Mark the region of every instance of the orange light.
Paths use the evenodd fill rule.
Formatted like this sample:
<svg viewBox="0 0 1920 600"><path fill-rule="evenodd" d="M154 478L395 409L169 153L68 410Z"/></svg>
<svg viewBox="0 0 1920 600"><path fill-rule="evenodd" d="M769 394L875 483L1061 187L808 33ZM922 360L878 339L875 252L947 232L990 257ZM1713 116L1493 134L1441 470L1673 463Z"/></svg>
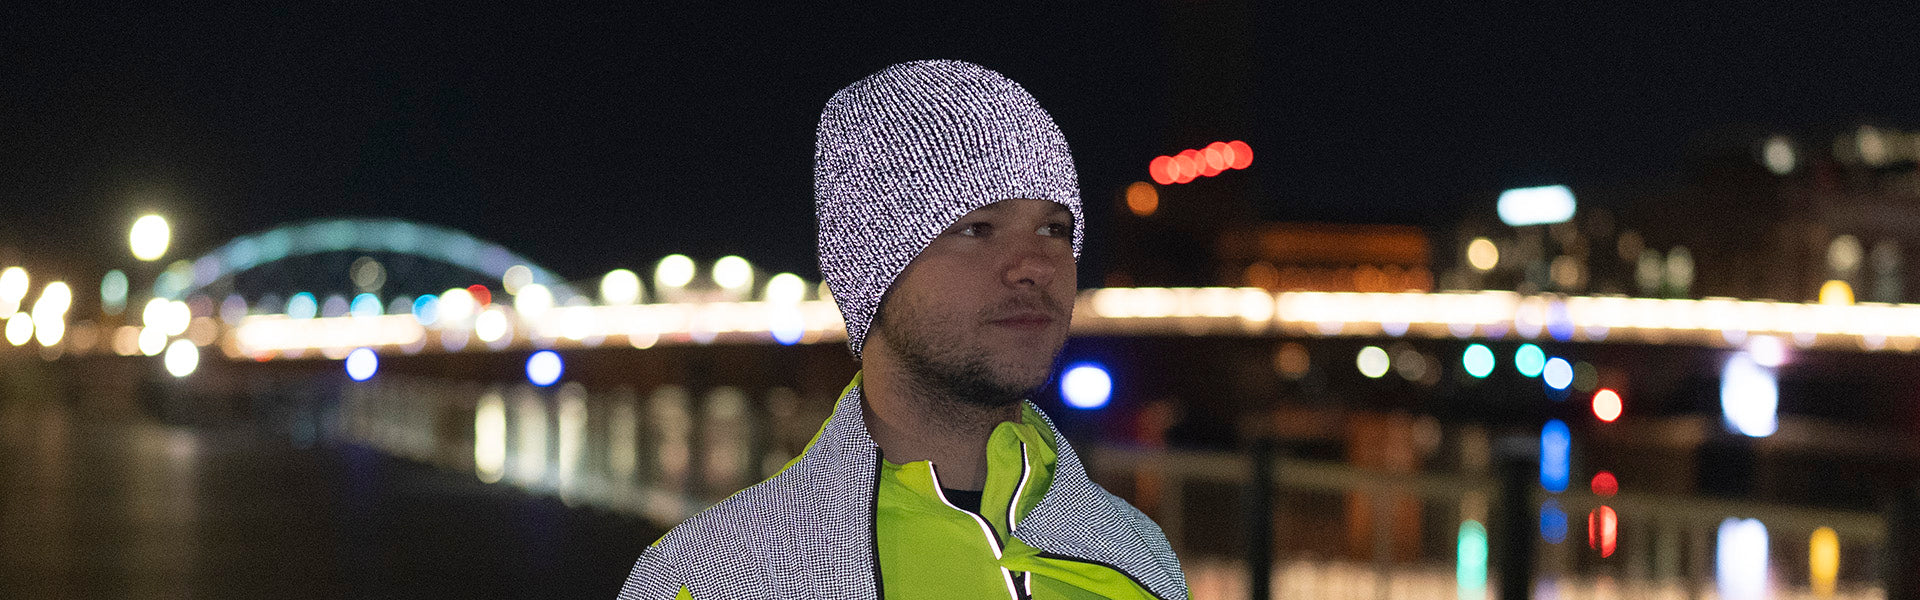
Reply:
<svg viewBox="0 0 1920 600"><path fill-rule="evenodd" d="M487 287L479 284L475 284L465 289L472 295L476 305L483 307L488 306L491 302L491 294Z"/></svg>
<svg viewBox="0 0 1920 600"><path fill-rule="evenodd" d="M1623 409L1622 399L1617 393L1609 389L1601 389L1595 393L1592 402L1592 410L1596 417L1605 422L1613 422L1621 416Z"/></svg>
<svg viewBox="0 0 1920 600"><path fill-rule="evenodd" d="M1231 141L1226 144L1234 153L1232 162L1229 166L1233 169L1244 169L1249 166L1253 158L1253 154L1249 146L1243 141L1236 140Z"/></svg>
<svg viewBox="0 0 1920 600"><path fill-rule="evenodd" d="M1134 182L1127 187L1125 197L1128 208L1134 215L1142 217L1150 216L1157 211L1159 200L1157 191L1152 184L1144 182Z"/></svg>
<svg viewBox="0 0 1920 600"><path fill-rule="evenodd" d="M1588 518L1588 527L1589 547L1599 551L1601 557L1608 557L1615 552L1617 544L1617 516L1614 510L1604 504L1591 511Z"/></svg>
<svg viewBox="0 0 1920 600"><path fill-rule="evenodd" d="M1159 156L1151 161L1149 167L1150 178L1156 183L1163 185L1173 184L1178 178L1178 174L1172 158L1168 156Z"/></svg>
<svg viewBox="0 0 1920 600"><path fill-rule="evenodd" d="M1611 497L1617 494L1618 490L1618 485L1617 478L1611 473L1607 471L1600 471L1591 479L1590 488L1594 494L1604 497Z"/></svg>

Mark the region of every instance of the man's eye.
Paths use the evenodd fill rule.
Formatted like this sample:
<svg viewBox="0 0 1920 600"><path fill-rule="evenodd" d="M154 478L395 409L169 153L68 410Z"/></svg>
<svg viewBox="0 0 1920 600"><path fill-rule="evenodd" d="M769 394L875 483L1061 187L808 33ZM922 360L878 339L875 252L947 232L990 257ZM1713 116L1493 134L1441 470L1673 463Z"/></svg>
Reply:
<svg viewBox="0 0 1920 600"><path fill-rule="evenodd" d="M1052 223L1042 226L1035 232L1041 235L1046 236L1059 237L1068 235L1071 230L1066 225L1059 223Z"/></svg>
<svg viewBox="0 0 1920 600"><path fill-rule="evenodd" d="M988 223L972 223L964 227L959 233L962 235L974 237L982 237L991 233L992 225Z"/></svg>

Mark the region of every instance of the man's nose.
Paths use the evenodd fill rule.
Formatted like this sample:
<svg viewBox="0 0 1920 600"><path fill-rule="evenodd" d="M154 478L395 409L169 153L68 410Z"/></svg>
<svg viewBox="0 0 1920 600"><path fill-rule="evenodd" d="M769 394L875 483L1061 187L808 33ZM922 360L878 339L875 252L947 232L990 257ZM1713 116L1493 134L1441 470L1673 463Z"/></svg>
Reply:
<svg viewBox="0 0 1920 600"><path fill-rule="evenodd" d="M1048 254L1041 244L1023 244L1013 252L1003 276L1005 283L1012 287L1024 287L1028 286L1044 288L1050 286L1061 271L1056 259Z"/></svg>

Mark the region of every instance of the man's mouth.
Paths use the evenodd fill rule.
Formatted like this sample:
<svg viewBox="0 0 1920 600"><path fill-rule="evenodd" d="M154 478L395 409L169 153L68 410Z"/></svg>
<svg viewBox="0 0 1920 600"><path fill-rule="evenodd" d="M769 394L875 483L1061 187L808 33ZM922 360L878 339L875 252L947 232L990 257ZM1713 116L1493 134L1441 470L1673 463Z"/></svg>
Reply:
<svg viewBox="0 0 1920 600"><path fill-rule="evenodd" d="M989 324L1021 330L1041 330L1050 326L1056 321L1053 317L1045 313L1039 312L1019 312L989 321Z"/></svg>

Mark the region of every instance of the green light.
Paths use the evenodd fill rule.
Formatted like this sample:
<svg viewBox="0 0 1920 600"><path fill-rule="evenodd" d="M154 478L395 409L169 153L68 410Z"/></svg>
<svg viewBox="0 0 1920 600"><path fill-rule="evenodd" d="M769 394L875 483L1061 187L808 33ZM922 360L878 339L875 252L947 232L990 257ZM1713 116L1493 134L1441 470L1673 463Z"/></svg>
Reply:
<svg viewBox="0 0 1920 600"><path fill-rule="evenodd" d="M1495 367L1495 357L1491 350L1485 345L1476 343L1468 346L1463 354L1462 363L1467 373L1476 378L1484 378L1489 376Z"/></svg>
<svg viewBox="0 0 1920 600"><path fill-rule="evenodd" d="M1533 344L1522 344L1515 354L1515 366L1519 373L1527 377L1538 377L1542 372L1546 363L1546 357L1542 349Z"/></svg>
<svg viewBox="0 0 1920 600"><path fill-rule="evenodd" d="M1461 525L1458 536L1456 577L1459 598L1478 598L1483 597L1487 576L1488 546L1486 530L1482 524L1473 520L1464 520Z"/></svg>

